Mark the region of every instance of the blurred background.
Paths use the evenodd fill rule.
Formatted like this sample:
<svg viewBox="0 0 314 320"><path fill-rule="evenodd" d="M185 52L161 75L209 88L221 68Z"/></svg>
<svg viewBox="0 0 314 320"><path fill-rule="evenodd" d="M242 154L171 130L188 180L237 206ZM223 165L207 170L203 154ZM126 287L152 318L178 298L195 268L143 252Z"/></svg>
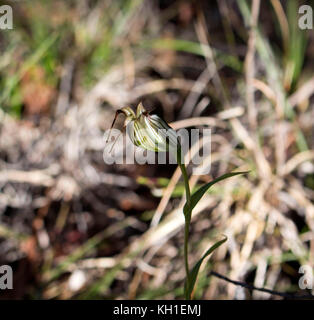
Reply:
<svg viewBox="0 0 314 320"><path fill-rule="evenodd" d="M218 249L202 267L194 294L196 299L283 299L274 295L245 289L210 274L213 270L231 279L283 292L310 293L298 287L300 265L313 266L314 258L314 142L313 138L314 96L314 31L299 29L299 7L306 2L294 0L281 1L235 0L203 1L171 0L144 0L0 1L0 5L9 4L13 10L13 30L0 30L0 263L13 267L13 290L0 290L1 299L182 299L185 274L183 260L183 218L184 188L180 174L175 165L106 165L103 160L104 132L110 128L116 109L126 106L135 107L140 101L176 128L212 128L211 173L206 176L191 176L191 185L195 187L224 173L234 170L250 170L249 175L233 177L218 184L208 192L193 212L190 241L190 264L195 263L205 250L225 234L229 240ZM119 119L115 127L122 128L123 119Z"/></svg>

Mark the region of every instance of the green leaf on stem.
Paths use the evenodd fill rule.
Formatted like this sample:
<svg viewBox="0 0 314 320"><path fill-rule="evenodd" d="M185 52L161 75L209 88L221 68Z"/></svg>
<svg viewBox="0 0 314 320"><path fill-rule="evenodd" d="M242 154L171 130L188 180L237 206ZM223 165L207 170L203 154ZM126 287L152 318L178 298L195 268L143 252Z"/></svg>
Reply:
<svg viewBox="0 0 314 320"><path fill-rule="evenodd" d="M207 250L203 256L201 258L195 265L191 271L190 271L188 283L186 280L185 287L185 292L187 297L191 297L192 291L193 291L199 270L204 259L209 255L216 249L225 242L227 241L227 237L225 235L225 238L217 242Z"/></svg>
<svg viewBox="0 0 314 320"><path fill-rule="evenodd" d="M189 207L187 203L186 203L183 210L186 215L187 212L191 212L193 209L197 204L208 189L215 184L220 181L236 175L249 173L248 172L250 171L246 171L242 172L233 172L225 174L215 179L199 188L197 191L192 194L190 202L190 203Z"/></svg>

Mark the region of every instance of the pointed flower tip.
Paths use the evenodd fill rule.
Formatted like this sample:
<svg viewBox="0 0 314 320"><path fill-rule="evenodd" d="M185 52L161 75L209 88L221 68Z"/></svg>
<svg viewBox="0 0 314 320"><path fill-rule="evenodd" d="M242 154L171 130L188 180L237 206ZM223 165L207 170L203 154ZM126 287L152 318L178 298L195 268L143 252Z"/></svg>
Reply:
<svg viewBox="0 0 314 320"><path fill-rule="evenodd" d="M137 107L137 109L136 116L139 117L143 114L147 113L147 111L144 107L142 103L143 102L140 102Z"/></svg>

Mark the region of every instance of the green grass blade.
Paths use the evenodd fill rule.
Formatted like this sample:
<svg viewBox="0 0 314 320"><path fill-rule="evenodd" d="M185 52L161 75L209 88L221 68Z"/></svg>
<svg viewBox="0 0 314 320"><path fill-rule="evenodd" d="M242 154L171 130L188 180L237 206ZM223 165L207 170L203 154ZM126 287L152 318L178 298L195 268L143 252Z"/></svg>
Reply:
<svg viewBox="0 0 314 320"><path fill-rule="evenodd" d="M148 41L142 44L145 47L151 47L157 49L161 49L172 50L190 53L195 55L204 56L204 52L202 46L206 46L206 45L191 41L179 39L172 39L157 39L152 41ZM229 67L238 72L243 72L243 64L238 58L234 56L217 49L212 48L215 58L223 64Z"/></svg>

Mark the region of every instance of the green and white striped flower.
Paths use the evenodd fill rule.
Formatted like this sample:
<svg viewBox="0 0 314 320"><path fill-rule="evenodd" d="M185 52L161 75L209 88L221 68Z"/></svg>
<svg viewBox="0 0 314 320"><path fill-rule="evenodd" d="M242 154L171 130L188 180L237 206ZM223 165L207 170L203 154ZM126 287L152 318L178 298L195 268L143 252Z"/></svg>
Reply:
<svg viewBox="0 0 314 320"><path fill-rule="evenodd" d="M172 150L176 152L179 145L176 132L162 119L156 115L150 115L141 102L137 107L136 113L129 107L125 107L117 111L115 120L118 114L123 113L126 117L125 124L127 133L131 140L133 144L147 150L158 152L172 151Z"/></svg>

